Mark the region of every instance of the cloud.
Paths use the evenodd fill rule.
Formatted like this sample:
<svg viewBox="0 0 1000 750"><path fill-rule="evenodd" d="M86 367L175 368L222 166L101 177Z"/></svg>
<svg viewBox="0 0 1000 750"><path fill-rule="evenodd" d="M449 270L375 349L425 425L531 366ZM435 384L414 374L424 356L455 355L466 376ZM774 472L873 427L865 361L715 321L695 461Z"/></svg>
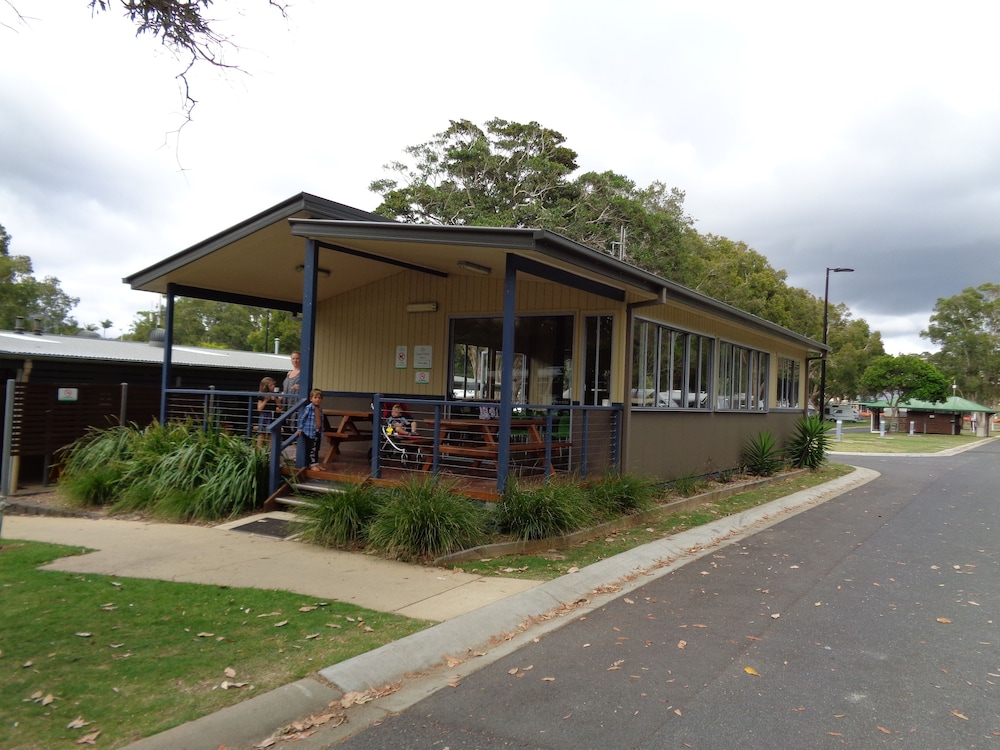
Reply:
<svg viewBox="0 0 1000 750"><path fill-rule="evenodd" d="M830 300L845 302L901 350L920 351L930 344L919 338L936 300L999 277L1000 91L992 79L1000 58L993 36L1000 21L1000 6L983 1L944 6L847 2L831 9L797 2L646 2L616 6L585 0L513 0L501 7L444 1L430 7L388 0L373 7L304 0L290 7L287 20L264 4L246 9L222 0L211 7L235 45L224 58L247 72L198 67L189 78L199 104L178 137L183 101L176 77L184 65L113 13L92 18L84 5L62 7L25 0L38 20L0 35L0 221L13 236L15 252L32 256L39 275L56 275L81 302L76 315L83 324L107 317L123 325L156 301L126 289L120 279L302 190L370 210L379 200L367 188L386 164L457 119L537 121L564 134L584 170L614 170L644 185L656 180L681 189L699 230L744 241L788 274L788 281L821 296L828 266L856 268L831 279Z"/></svg>

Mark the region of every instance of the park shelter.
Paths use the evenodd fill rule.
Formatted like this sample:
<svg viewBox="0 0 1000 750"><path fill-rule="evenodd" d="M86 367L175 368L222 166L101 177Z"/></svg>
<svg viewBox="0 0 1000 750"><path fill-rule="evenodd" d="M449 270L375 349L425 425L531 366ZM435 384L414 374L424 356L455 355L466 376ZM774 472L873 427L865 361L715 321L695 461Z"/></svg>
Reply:
<svg viewBox="0 0 1000 750"><path fill-rule="evenodd" d="M908 432L912 429L916 434L933 434L960 435L964 428L981 437L988 437L991 432L991 423L996 410L955 395L942 402L930 402L914 399L899 405L898 415L894 414L892 406L885 400L865 403L872 411L871 428L873 432L880 432L884 421L889 430Z"/></svg>
<svg viewBox="0 0 1000 750"><path fill-rule="evenodd" d="M559 448L568 447L570 471L623 471L669 479L735 469L747 439L765 431L784 438L806 412L807 364L827 349L823 344L544 229L404 224L302 193L124 279L132 288L165 294L168 314L167 342L171 343L170 312L176 296L198 297L289 310L302 315L302 389L320 387L329 399L348 399L365 407L390 394L430 421L443 413L474 414L492 408L499 422L496 486L503 487L517 438L514 421L519 414L569 415ZM164 359L164 379L171 365Z"/></svg>

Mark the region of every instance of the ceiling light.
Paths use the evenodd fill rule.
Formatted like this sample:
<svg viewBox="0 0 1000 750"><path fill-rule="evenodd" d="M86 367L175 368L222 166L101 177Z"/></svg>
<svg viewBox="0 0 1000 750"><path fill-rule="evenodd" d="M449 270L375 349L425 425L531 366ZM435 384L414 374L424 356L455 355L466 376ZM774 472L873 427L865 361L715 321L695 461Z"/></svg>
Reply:
<svg viewBox="0 0 1000 750"><path fill-rule="evenodd" d="M406 311L409 313L436 312L438 308L437 302L415 302L406 304Z"/></svg>
<svg viewBox="0 0 1000 750"><path fill-rule="evenodd" d="M331 276L331 271L328 269L320 267L316 267L316 275L321 276L328 278ZM296 266L296 271L301 273L304 272L305 265L301 264Z"/></svg>
<svg viewBox="0 0 1000 750"><path fill-rule="evenodd" d="M465 260L459 260L457 264L459 268L476 273L484 275L490 275L493 270L489 267Z"/></svg>

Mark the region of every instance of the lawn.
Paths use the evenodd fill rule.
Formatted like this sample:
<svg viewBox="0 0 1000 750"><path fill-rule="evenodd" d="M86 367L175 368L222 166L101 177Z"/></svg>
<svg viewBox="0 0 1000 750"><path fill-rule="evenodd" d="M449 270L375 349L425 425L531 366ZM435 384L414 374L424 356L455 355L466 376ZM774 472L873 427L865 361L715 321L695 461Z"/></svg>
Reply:
<svg viewBox="0 0 1000 750"><path fill-rule="evenodd" d="M948 435L916 434L912 436L904 432L887 433L885 437L880 437L878 433L873 433L867 431L843 433L841 442L835 440L835 433L831 432L828 447L831 452L900 453L933 453L964 446L986 439L970 435L962 435L954 436Z"/></svg>
<svg viewBox="0 0 1000 750"><path fill-rule="evenodd" d="M423 629L433 623L377 612L334 601L326 602L287 592L223 587L37 570L49 561L86 550L50 544L4 540L0 549L0 584L4 591L4 624L0 632L0 747L10 750L70 748L90 738L101 748L117 748L293 681L315 671Z"/></svg>

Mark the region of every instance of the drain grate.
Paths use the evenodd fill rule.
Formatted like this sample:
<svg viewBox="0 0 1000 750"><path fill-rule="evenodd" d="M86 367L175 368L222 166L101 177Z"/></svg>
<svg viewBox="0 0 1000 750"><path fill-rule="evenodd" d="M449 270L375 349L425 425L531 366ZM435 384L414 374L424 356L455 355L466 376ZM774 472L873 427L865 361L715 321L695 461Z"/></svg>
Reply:
<svg viewBox="0 0 1000 750"><path fill-rule="evenodd" d="M284 539L298 532L297 525L293 526L296 522L283 519L271 518L261 518L249 522L240 526L234 527L230 530L251 533L272 537Z"/></svg>

